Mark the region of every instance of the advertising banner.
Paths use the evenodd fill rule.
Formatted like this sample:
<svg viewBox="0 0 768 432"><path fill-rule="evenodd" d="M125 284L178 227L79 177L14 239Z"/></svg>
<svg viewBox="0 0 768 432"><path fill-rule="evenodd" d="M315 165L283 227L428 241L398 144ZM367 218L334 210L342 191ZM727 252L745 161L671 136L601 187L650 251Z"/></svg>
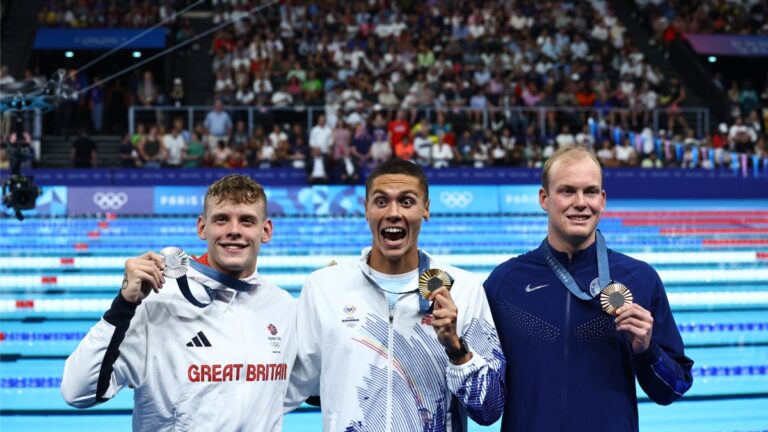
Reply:
<svg viewBox="0 0 768 432"><path fill-rule="evenodd" d="M536 185L512 185L499 187L500 209L502 213L539 213L543 212L538 201L538 193L540 186Z"/></svg>
<svg viewBox="0 0 768 432"><path fill-rule="evenodd" d="M768 36L752 35L718 34L698 34L686 33L683 35L697 53L702 54L755 57L768 57Z"/></svg>
<svg viewBox="0 0 768 432"><path fill-rule="evenodd" d="M56 50L65 49L104 50L112 49L137 36L147 29L78 29L38 28L33 48ZM123 47L123 49L160 49L165 47L166 28L157 28L150 31Z"/></svg>
<svg viewBox="0 0 768 432"><path fill-rule="evenodd" d="M154 188L153 206L155 214L199 214L202 212L203 202L207 187L203 186L158 186Z"/></svg>
<svg viewBox="0 0 768 432"><path fill-rule="evenodd" d="M67 195L67 215L101 214L105 213L126 214L153 214L152 197L153 188L149 187L69 187Z"/></svg>
<svg viewBox="0 0 768 432"><path fill-rule="evenodd" d="M430 212L433 214L471 214L498 213L499 209L498 187L494 186L457 186L438 185L429 187L430 203Z"/></svg>

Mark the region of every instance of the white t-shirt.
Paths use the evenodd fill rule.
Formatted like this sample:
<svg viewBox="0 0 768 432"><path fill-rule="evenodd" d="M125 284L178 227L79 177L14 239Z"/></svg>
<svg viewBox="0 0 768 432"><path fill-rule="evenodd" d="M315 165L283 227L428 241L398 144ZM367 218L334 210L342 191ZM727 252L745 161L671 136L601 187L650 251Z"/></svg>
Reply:
<svg viewBox="0 0 768 432"><path fill-rule="evenodd" d="M186 144L183 138L180 134L175 136L175 137L171 134L166 134L163 138L163 142L165 146L168 153L166 163L169 165L181 165L182 161L182 151Z"/></svg>
<svg viewBox="0 0 768 432"><path fill-rule="evenodd" d="M316 148L320 149L320 150L323 155L327 155L329 153L332 142L332 132L331 128L326 125L322 126L316 125L311 129L310 134L309 143L310 147Z"/></svg>
<svg viewBox="0 0 768 432"><path fill-rule="evenodd" d="M324 161L322 157L315 157L314 160L312 171L310 178L322 178L326 177L326 173Z"/></svg>
<svg viewBox="0 0 768 432"><path fill-rule="evenodd" d="M623 162L629 161L632 155L636 151L630 145L626 146L622 145L615 148L616 159Z"/></svg>

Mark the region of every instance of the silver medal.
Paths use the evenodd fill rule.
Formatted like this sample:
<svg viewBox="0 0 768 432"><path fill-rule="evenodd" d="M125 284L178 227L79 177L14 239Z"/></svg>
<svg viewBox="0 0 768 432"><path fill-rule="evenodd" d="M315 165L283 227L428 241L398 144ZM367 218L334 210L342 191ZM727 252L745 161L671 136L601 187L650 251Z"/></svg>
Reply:
<svg viewBox="0 0 768 432"><path fill-rule="evenodd" d="M162 249L159 253L164 258L165 267L163 271L163 275L170 278L177 279L185 275L189 266L189 256L181 249L177 247L167 247Z"/></svg>

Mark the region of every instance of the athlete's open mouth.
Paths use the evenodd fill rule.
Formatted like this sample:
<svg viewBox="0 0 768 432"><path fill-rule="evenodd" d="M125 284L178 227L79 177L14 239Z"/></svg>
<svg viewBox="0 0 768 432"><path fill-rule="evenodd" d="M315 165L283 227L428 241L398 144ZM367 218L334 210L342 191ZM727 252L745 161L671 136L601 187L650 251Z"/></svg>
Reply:
<svg viewBox="0 0 768 432"><path fill-rule="evenodd" d="M381 236L387 240L394 241L400 240L405 237L406 233L406 229L399 227L388 227L381 230Z"/></svg>

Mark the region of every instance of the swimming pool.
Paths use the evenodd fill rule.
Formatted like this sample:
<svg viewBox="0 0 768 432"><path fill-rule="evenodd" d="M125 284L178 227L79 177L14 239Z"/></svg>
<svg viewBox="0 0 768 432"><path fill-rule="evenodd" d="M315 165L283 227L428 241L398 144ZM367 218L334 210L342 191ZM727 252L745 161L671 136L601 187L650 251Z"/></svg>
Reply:
<svg viewBox="0 0 768 432"><path fill-rule="evenodd" d="M768 431L768 201L612 201L600 225L610 247L652 263L664 280L675 318L686 345L686 354L695 360L695 384L685 398L666 408L650 403L639 388L641 429L657 431ZM14 220L0 218L0 431L49 430L54 424L57 431L130 430L131 391L93 409L79 411L66 406L58 391L64 359L108 307L121 282L125 258L171 245L181 247L193 254L203 253L204 244L196 236L192 217L65 218ZM423 225L420 246L447 262L486 276L498 263L537 246L546 234L546 219L542 213L498 216L438 216ZM333 260L353 259L370 240L367 225L362 217L327 218L275 217L275 237L263 248L259 261L260 272L296 296L306 275ZM319 413L311 408L286 416L284 431L319 430ZM473 424L471 431L497 430L499 425L483 428Z"/></svg>

